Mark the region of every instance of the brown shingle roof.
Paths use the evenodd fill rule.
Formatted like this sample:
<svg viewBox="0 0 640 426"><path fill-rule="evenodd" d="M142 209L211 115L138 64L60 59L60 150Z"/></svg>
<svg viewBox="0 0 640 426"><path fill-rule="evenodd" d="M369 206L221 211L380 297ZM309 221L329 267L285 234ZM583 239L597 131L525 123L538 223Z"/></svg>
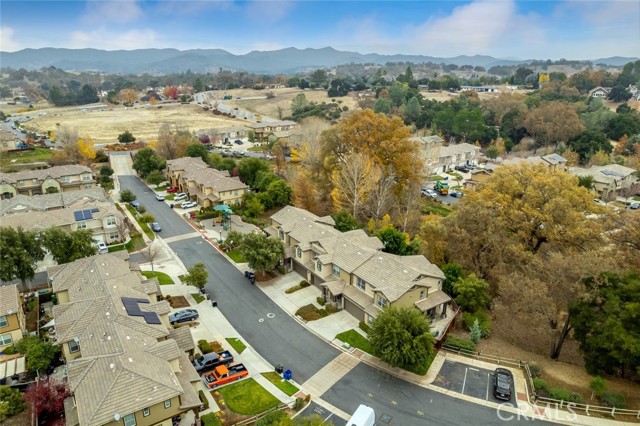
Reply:
<svg viewBox="0 0 640 426"><path fill-rule="evenodd" d="M15 183L20 180L32 179L36 179L43 182L46 178L51 177L55 179L59 179L63 176L70 176L79 175L85 173L90 173L93 175L91 168L79 165L67 165L65 166L55 166L47 169L37 170L26 170L14 173L0 173L0 182L4 181L8 183Z"/></svg>
<svg viewBox="0 0 640 426"><path fill-rule="evenodd" d="M19 293L17 284L11 284L7 285L0 286L0 316L4 316L19 312L20 308Z"/></svg>

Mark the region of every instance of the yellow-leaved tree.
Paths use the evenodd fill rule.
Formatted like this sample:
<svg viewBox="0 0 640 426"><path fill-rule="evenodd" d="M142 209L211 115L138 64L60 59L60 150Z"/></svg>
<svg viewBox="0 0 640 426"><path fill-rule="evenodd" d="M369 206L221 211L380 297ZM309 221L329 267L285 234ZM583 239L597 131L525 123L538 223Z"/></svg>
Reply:
<svg viewBox="0 0 640 426"><path fill-rule="evenodd" d="M345 161L341 168L336 170L332 173L331 178L334 188L331 193L331 196L335 207L335 211L346 210L355 218L360 218L365 203L379 181L381 173L379 168L364 154L357 153L349 155L344 158Z"/></svg>
<svg viewBox="0 0 640 426"><path fill-rule="evenodd" d="M89 134L84 134L77 142L78 150L81 157L86 161L92 160L96 157L95 144L92 138Z"/></svg>

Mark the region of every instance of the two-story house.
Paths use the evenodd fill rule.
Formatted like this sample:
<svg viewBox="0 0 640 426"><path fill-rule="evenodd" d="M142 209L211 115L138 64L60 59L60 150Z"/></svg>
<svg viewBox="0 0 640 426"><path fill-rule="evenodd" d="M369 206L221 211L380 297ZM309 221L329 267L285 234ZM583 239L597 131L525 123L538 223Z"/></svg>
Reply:
<svg viewBox="0 0 640 426"><path fill-rule="evenodd" d="M68 383L72 395L64 401L66 424L72 426L172 426L172 417L191 410L198 412L202 404L197 393L205 387L186 354L194 348L189 328L183 327L174 330L167 319L171 308L167 301L159 300L160 291L157 279L146 279L138 272L131 270L127 261L116 254L104 254L81 259L48 269L49 279L59 303L53 309L55 328L54 336L62 351L67 364Z"/></svg>
<svg viewBox="0 0 640 426"><path fill-rule="evenodd" d="M247 185L241 182L238 177L231 177L228 172L211 168L200 158L185 157L167 161L166 176L172 186L177 186L181 192L187 193L190 199L196 201L203 207L210 207L221 204L232 206L241 204L243 194L249 189Z"/></svg>
<svg viewBox="0 0 640 426"><path fill-rule="evenodd" d="M480 152L480 147L466 143L462 143L458 144L451 144L440 148L438 162L436 169L437 172L446 172L452 170L457 166L473 165L477 164Z"/></svg>
<svg viewBox="0 0 640 426"><path fill-rule="evenodd" d="M290 135L287 133L281 133L291 131L298 126L297 122L285 120L284 121L278 120L273 120L275 121L261 122L248 124L249 128L254 131L257 140L266 140L270 134L280 134L282 138L286 135L287 138Z"/></svg>
<svg viewBox="0 0 640 426"><path fill-rule="evenodd" d="M81 208L85 203L94 201L101 202L106 202L110 199L103 188L98 187L84 190L46 194L30 196L19 194L14 197L5 199L0 199L0 216L7 214L54 210L66 208Z"/></svg>
<svg viewBox="0 0 640 426"><path fill-rule="evenodd" d="M593 190L604 200L612 200L619 196L628 197L640 190L640 180L635 169L616 164L611 164L603 166L592 166L588 169L573 167L569 168L568 172L580 177L589 176L593 178Z"/></svg>
<svg viewBox="0 0 640 426"><path fill-rule="evenodd" d="M5 348L20 340L26 332L25 320L17 284L6 285L0 286L0 352Z"/></svg>
<svg viewBox="0 0 640 426"><path fill-rule="evenodd" d="M429 136L413 137L408 140L414 142L418 142L421 149L421 153L425 163L425 170L430 174L434 174L443 170L440 164L440 154L444 141L440 136L434 135Z"/></svg>
<svg viewBox="0 0 640 426"><path fill-rule="evenodd" d="M89 167L78 165L68 165L64 166L57 166L41 170L27 170L14 173L0 173L0 198L10 198L19 194L30 195L46 194L52 192L60 192L73 191L92 188L96 186L96 181L94 173Z"/></svg>
<svg viewBox="0 0 640 426"><path fill-rule="evenodd" d="M441 290L444 275L438 267L432 264L423 256L399 256L383 252L383 243L376 237L370 237L362 230L355 230L343 233L333 228L334 221L329 217L320 217L299 208L288 206L271 216L271 226L265 230L285 242L285 268L299 273L311 283L322 289L324 298L338 309L344 309L360 321L370 323L387 306L407 307L412 306L418 309L431 319L436 335L441 338L455 315L455 309L448 308L453 299Z"/></svg>
<svg viewBox="0 0 640 426"><path fill-rule="evenodd" d="M518 165L523 163L536 165L538 164L543 165L551 171L566 171L566 159L558 154L553 153L548 155L542 156L532 156L524 158L518 157L513 157L502 161L501 165Z"/></svg>

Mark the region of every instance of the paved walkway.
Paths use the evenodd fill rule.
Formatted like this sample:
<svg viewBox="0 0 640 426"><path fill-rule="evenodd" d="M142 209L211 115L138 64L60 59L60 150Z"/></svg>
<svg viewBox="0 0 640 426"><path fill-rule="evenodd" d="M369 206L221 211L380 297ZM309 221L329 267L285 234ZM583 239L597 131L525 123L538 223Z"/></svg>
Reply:
<svg viewBox="0 0 640 426"><path fill-rule="evenodd" d="M309 393L313 396L320 396L323 394L348 373L361 361L347 353L342 353L320 370L304 383L302 385L305 391Z"/></svg>

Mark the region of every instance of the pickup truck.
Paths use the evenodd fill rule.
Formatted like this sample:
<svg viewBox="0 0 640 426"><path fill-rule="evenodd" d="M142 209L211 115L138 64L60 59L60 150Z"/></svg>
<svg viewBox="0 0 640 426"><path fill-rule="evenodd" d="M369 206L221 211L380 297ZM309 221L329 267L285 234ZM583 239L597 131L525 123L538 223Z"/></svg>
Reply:
<svg viewBox="0 0 640 426"><path fill-rule="evenodd" d="M217 353L213 352L206 354L201 358L194 361L193 364L197 372L201 374L211 370L221 365L228 365L234 361L234 356L228 351L224 351Z"/></svg>
<svg viewBox="0 0 640 426"><path fill-rule="evenodd" d="M203 375L203 380L206 386L210 388L214 388L240 379L244 377L248 376L248 371L242 363L227 367L221 364L212 371Z"/></svg>

